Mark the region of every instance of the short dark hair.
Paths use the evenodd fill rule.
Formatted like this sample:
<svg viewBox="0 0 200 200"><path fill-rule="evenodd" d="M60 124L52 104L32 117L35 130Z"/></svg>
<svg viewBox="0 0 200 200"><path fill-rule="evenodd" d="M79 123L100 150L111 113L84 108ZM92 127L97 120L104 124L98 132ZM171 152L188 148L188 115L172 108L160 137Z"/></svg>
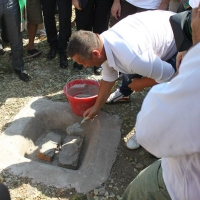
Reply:
<svg viewBox="0 0 200 200"><path fill-rule="evenodd" d="M78 55L84 60L89 59L90 59L92 54L91 55L92 50L99 47L99 43L98 38L96 34L90 31L79 30L79 31L74 32L70 38L69 41L67 49L67 55L70 57L72 57L77 54Z"/></svg>

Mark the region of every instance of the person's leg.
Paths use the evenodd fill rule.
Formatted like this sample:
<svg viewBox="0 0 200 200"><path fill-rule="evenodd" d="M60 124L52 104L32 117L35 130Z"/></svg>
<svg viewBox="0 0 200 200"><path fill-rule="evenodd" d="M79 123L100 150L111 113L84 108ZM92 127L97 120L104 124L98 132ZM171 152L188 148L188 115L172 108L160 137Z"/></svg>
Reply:
<svg viewBox="0 0 200 200"><path fill-rule="evenodd" d="M59 47L60 63L60 67L63 68L63 69L67 67L68 65L66 54L67 44L71 35L71 24L72 6L72 1L60 0L56 2L59 4L58 5L59 21Z"/></svg>
<svg viewBox="0 0 200 200"><path fill-rule="evenodd" d="M56 0L50 0L52 1L46 0L41 0L43 12L44 17L44 21L47 35L47 40L50 45L50 50L47 56L48 59L53 59L56 55L58 48L57 30L56 25L55 16Z"/></svg>
<svg viewBox="0 0 200 200"><path fill-rule="evenodd" d="M45 28L44 23L40 23L42 24L38 24L38 29L40 36L39 35L40 39L40 40L44 40L46 37L46 32Z"/></svg>
<svg viewBox="0 0 200 200"><path fill-rule="evenodd" d="M0 200L8 200L12 199L10 198L10 194L8 189L4 184L0 183Z"/></svg>
<svg viewBox="0 0 200 200"><path fill-rule="evenodd" d="M93 32L100 34L108 29L108 27L110 16L111 7L113 3L113 0L95 0L94 9L94 13L93 28ZM102 71L102 67L100 66L94 66L94 74L96 75L100 75Z"/></svg>
<svg viewBox="0 0 200 200"><path fill-rule="evenodd" d="M2 11L4 10L0 10L0 33L1 31L0 40L0 55L3 55L5 53L3 49L3 45L2 34L3 29L2 28L3 16L3 12ZM0 4L0 6L1 6L1 5Z"/></svg>
<svg viewBox="0 0 200 200"><path fill-rule="evenodd" d="M171 200L171 199L165 185L162 175L161 160L158 160L148 167L140 172L138 176L131 182L125 191L122 197L122 200L142 200L146 199L151 200Z"/></svg>
<svg viewBox="0 0 200 200"><path fill-rule="evenodd" d="M33 55L35 57L40 55L41 53L42 52L36 49L35 50L34 42L36 34L38 28L38 24L42 23L42 13L40 0L34 0L36 1L28 0L27 1L27 11L28 27L27 25L29 36L28 51L28 54Z"/></svg>
<svg viewBox="0 0 200 200"><path fill-rule="evenodd" d="M0 55L4 55L5 51L4 53L3 46L3 42L1 36L0 37Z"/></svg>
<svg viewBox="0 0 200 200"><path fill-rule="evenodd" d="M94 15L93 28L93 32L100 34L108 29L108 25L110 16L110 12L113 1L114 0L95 0L95 8Z"/></svg>
<svg viewBox="0 0 200 200"><path fill-rule="evenodd" d="M132 81L132 79L137 78L139 78L139 80L142 76L138 74L123 74L122 85L120 87L120 91L124 96L128 96L131 95L132 91L133 92L128 86Z"/></svg>
<svg viewBox="0 0 200 200"><path fill-rule="evenodd" d="M8 39L7 31L4 18L3 15L1 21L1 26L2 30L1 35L3 42L9 42Z"/></svg>
<svg viewBox="0 0 200 200"><path fill-rule="evenodd" d="M94 15L94 0L88 0L88 2L86 6L81 10L79 10L75 9L76 13L76 24L77 30L83 30L92 31L92 27Z"/></svg>
<svg viewBox="0 0 200 200"><path fill-rule="evenodd" d="M27 27L29 36L28 50L31 50L35 48L34 43L34 41L36 33L38 26L37 24L28 23Z"/></svg>
<svg viewBox="0 0 200 200"><path fill-rule="evenodd" d="M94 0L88 0L88 1L85 7L81 10L79 10L75 9L76 13L76 26L77 30L83 30L92 31L93 20L94 12ZM83 66L78 64L79 63L74 62L73 67L76 70L80 70L84 67Z"/></svg>
<svg viewBox="0 0 200 200"><path fill-rule="evenodd" d="M30 80L28 75L24 70L23 51L22 35L20 31L20 15L19 4L18 0L13 0L12 3L12 5L6 6L5 7L10 9L5 9L4 13L4 18L8 34L8 38L10 43L12 55L12 63L13 67L21 80L26 81Z"/></svg>
<svg viewBox="0 0 200 200"><path fill-rule="evenodd" d="M5 51L4 53L3 46L2 33L3 30L2 29L1 24L3 23L0 23L0 28L1 32L0 39L0 55L4 55ZM1 18L0 20L2 21Z"/></svg>

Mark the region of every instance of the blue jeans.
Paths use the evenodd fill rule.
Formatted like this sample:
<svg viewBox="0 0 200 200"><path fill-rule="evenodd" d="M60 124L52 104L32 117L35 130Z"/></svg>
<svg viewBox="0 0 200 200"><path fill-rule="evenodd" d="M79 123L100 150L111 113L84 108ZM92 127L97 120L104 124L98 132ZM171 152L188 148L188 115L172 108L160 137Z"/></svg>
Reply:
<svg viewBox="0 0 200 200"><path fill-rule="evenodd" d="M50 48L57 49L59 50L59 55L64 54L66 53L67 43L68 42L71 35L71 23L72 5L72 1L70 0L58 0L60 1L54 0L41 0L42 7L43 11L45 27L47 35L47 40L50 45ZM59 37L57 36L57 32L55 16L55 11L56 5L58 6L59 22Z"/></svg>
<svg viewBox="0 0 200 200"><path fill-rule="evenodd" d="M1 26L2 18L3 16L6 28L6 30L8 35L8 39L11 47L12 57L12 65L14 69L18 70L22 70L24 69L23 52L23 48L22 35L20 31L20 11L19 4L18 0L0 0L0 28Z"/></svg>
<svg viewBox="0 0 200 200"><path fill-rule="evenodd" d="M142 76L138 74L123 74L122 85L120 87L120 92L125 96L129 96L133 91L127 86L132 82L131 80L135 78L142 78ZM175 70L176 72L176 53L172 58L167 61L165 62L167 62L172 65L172 66Z"/></svg>

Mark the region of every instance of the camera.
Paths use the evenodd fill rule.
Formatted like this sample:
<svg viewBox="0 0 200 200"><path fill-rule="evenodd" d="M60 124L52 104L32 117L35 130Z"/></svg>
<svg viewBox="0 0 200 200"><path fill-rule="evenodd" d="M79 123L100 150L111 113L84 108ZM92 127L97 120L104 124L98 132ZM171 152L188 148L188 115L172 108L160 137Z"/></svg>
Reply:
<svg viewBox="0 0 200 200"><path fill-rule="evenodd" d="M174 15L170 17L170 22L174 35L177 48L177 49L179 52L187 50L192 46L192 36L191 23L191 19L192 11L190 10L186 10L188 11L181 12Z"/></svg>

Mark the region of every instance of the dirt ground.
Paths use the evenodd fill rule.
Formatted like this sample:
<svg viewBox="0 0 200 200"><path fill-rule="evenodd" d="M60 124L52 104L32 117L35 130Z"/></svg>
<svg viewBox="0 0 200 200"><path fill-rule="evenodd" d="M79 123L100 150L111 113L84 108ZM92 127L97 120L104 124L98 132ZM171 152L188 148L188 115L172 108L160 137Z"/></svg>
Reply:
<svg viewBox="0 0 200 200"><path fill-rule="evenodd" d="M63 188L63 189L48 187L38 184L33 184L31 180L15 177L7 171L2 171L0 168L0 181L6 184L10 190L12 200L17 200L32 199L36 200L45 199L69 199L74 200L91 199L120 199L126 187L137 175L140 171L157 159L154 157L141 147L139 149L131 151L125 148L124 144L128 133L134 128L136 117L140 109L143 100L148 90L141 92L132 94L130 103L110 105L105 105L102 109L102 111L112 114L119 115L122 122L121 133L121 141L119 145L117 158L114 164L109 178L102 186L86 194L78 194L76 191ZM13 118L31 98L37 96L44 97L53 101L59 101L66 102L67 100L63 92L63 87L70 78L80 75L94 76L92 67L78 71L73 70L72 64L73 62L69 59L69 67L63 70L59 66L59 55L51 61L46 59L46 55L49 49L46 39L41 41L37 36L35 43L37 48L42 50L42 55L38 58L34 58L24 59L25 63L25 68L31 76L30 82L26 83L18 79L12 68L9 56L10 50L9 46L4 47L6 52L3 56L0 56L0 133L8 127L12 122ZM26 56L27 33L26 30L23 34L24 41L24 56ZM116 83L115 88L119 86L121 82L121 79ZM97 79L101 79L101 76L96 77Z"/></svg>

